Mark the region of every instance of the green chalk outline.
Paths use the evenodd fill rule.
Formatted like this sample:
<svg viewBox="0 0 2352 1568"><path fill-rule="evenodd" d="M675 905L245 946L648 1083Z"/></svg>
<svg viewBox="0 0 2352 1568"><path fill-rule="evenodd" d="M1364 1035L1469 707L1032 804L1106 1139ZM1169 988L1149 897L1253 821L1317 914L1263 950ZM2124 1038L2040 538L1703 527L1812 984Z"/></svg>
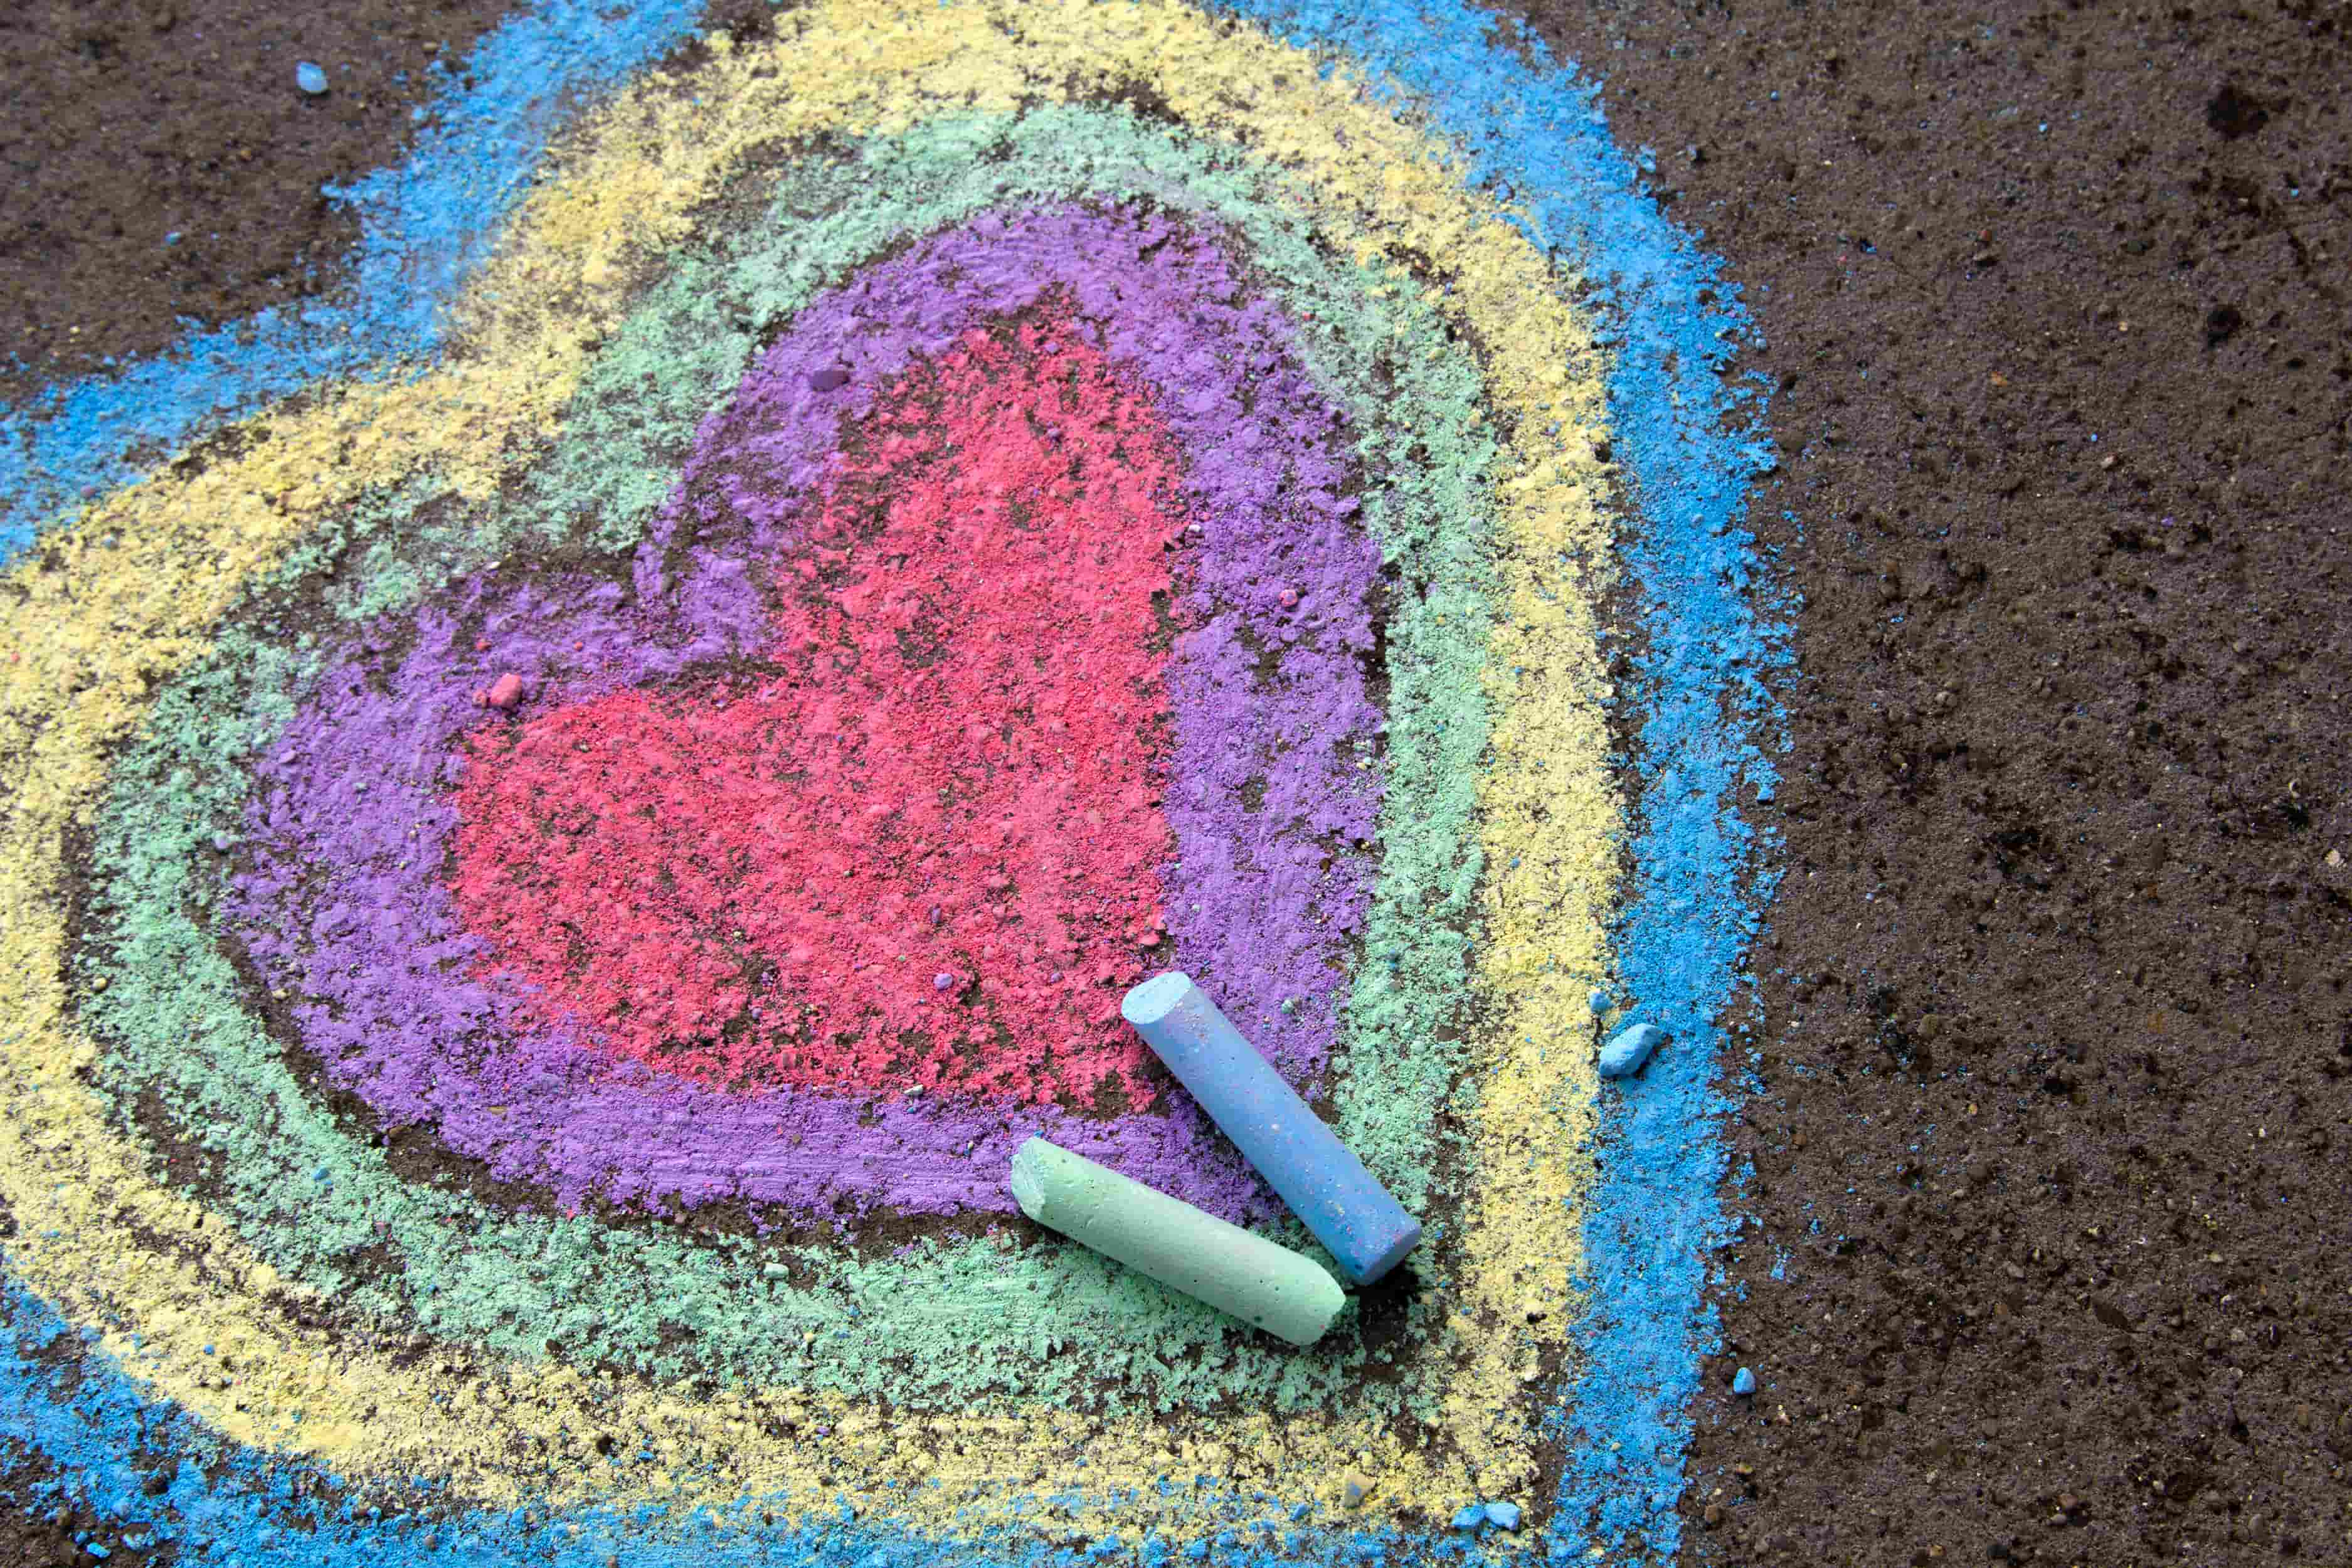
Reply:
<svg viewBox="0 0 2352 1568"><path fill-rule="evenodd" d="M198 927L211 897L200 876L215 831L236 831L247 786L236 763L279 731L326 656L237 625L205 661L168 684L112 780L93 863L108 869L95 923L112 987L82 1005L108 1050L100 1073L122 1121L142 1089L161 1094L183 1128L221 1149L237 1228L275 1268L392 1332L416 1327L525 1362L604 1363L668 1379L707 1373L966 1411L1036 1399L1092 1405L1106 1382L1171 1407L1227 1397L1286 1411L1349 1392L1388 1415L1431 1407L1429 1380L1454 1331L1434 1304L1412 1309L1426 1352L1398 1383L1366 1377L1371 1357L1343 1325L1314 1357L1265 1349L1232 1321L1076 1247L1005 1254L989 1241L921 1242L901 1258L861 1263L824 1248L779 1249L729 1237L684 1245L656 1233L489 1209L457 1194L401 1181L307 1095L245 1009L238 977ZM1432 1129L1463 1062L1436 1031L1470 981L1464 945L1444 922L1468 914L1483 865L1471 821L1488 714L1479 684L1491 534L1485 477L1496 448L1477 405L1484 380L1402 269L1326 260L1277 169L1115 110L1061 110L945 121L781 175L766 227L691 246L593 363L558 444L506 500L476 511L425 476L352 508L248 589L256 602L341 554L357 563L328 592L333 612L352 623L415 605L435 585L522 547L628 550L646 535L703 416L737 381L760 333L902 239L1040 201L1149 199L1228 226L1302 327L1307 367L1359 420L1358 456L1381 484L1365 496L1367 526L1401 573L1390 629L1389 782L1381 825L1384 857L1341 1043L1338 1110L1346 1137L1412 1207L1426 1202L1440 1149ZM362 1284L349 1255L386 1244L404 1267ZM780 1259L816 1271L825 1283L802 1290L762 1277ZM665 1322L693 1334L692 1348L662 1346Z"/></svg>

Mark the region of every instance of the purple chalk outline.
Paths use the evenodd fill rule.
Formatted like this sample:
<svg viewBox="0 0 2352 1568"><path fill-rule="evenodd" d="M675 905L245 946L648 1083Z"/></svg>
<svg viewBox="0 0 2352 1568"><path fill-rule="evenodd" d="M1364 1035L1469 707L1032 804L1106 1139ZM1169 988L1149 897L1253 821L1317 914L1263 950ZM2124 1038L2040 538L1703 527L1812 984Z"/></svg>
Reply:
<svg viewBox="0 0 2352 1568"><path fill-rule="evenodd" d="M945 1097L908 1100L791 1087L738 1095L671 1076L599 1048L589 1023L545 1026L525 1017L517 982L479 976L486 943L462 929L441 879L467 732L485 721L471 695L487 681L474 626L545 708L692 676L697 666L761 649L773 633L761 586L832 468L838 434L914 356L940 354L972 324L1060 296L1076 312L1072 331L1144 375L1184 455L1194 528L1186 595L1200 622L1178 642L1168 671L1176 742L1165 809L1180 850L1162 884L1176 956L1295 1084L1307 1085L1328 1060L1346 980L1339 948L1369 907L1370 859L1328 847L1372 840L1380 796L1377 773L1355 768L1380 721L1360 673L1379 550L1357 525L1330 437L1344 418L1300 368L1294 326L1237 274L1223 247L1167 220L1059 209L988 217L927 241L810 305L700 430L680 488L636 559L635 603L608 581L478 574L413 616L414 644L394 665L381 625L362 635L256 768L255 870L236 879L229 912L274 984L297 990L299 1036L332 1078L394 1124L425 1123L501 1178L548 1183L567 1207L595 1195L635 1206L738 1200L805 1213L1011 1211L1003 1174L1020 1141L1037 1132L1214 1212L1243 1220L1275 1212L1272 1198L1181 1095L1152 1114L1095 1121L1046 1107ZM852 379L820 394L811 377L832 367ZM1255 672L1261 648L1281 649L1276 674ZM1257 810L1240 804L1250 779L1265 781Z"/></svg>

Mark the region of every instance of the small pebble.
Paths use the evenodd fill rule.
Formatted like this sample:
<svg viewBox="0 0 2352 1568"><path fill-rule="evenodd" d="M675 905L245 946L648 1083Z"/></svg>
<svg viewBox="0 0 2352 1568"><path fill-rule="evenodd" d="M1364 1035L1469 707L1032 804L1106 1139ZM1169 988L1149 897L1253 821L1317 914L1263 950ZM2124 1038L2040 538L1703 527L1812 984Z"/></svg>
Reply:
<svg viewBox="0 0 2352 1568"><path fill-rule="evenodd" d="M1484 1510L1486 1520L1491 1523L1504 1530L1515 1531L1520 1528L1522 1515L1519 1505L1506 1501L1491 1501L1485 1504Z"/></svg>
<svg viewBox="0 0 2352 1568"><path fill-rule="evenodd" d="M1295 590L1286 588L1279 594L1279 602L1285 609L1296 607L1300 597Z"/></svg>
<svg viewBox="0 0 2352 1568"><path fill-rule="evenodd" d="M1465 1531L1475 1531L1486 1522L1486 1510L1482 1505L1474 1503L1459 1510L1453 1518L1452 1525L1454 1530Z"/></svg>
<svg viewBox="0 0 2352 1568"><path fill-rule="evenodd" d="M940 972L935 974L933 981L935 991L944 993L953 989L957 979L950 972Z"/></svg>
<svg viewBox="0 0 2352 1568"><path fill-rule="evenodd" d="M1351 1509L1360 1507L1370 1490L1371 1481L1359 1472L1350 1471L1345 1474L1342 1484L1342 1500L1345 1507Z"/></svg>
<svg viewBox="0 0 2352 1568"><path fill-rule="evenodd" d="M810 374L810 385L813 390L819 393L829 393L845 385L851 378L847 371L839 367L828 367Z"/></svg>
<svg viewBox="0 0 2352 1568"><path fill-rule="evenodd" d="M1632 1026L1614 1036L1604 1047L1600 1059L1599 1071L1602 1078L1622 1078L1638 1071L1667 1037L1666 1031L1655 1025L1644 1023Z"/></svg>
<svg viewBox="0 0 2352 1568"><path fill-rule="evenodd" d="M519 674L509 671L499 676L488 689L484 699L488 705L503 710L509 710L517 706L523 697L523 680Z"/></svg>
<svg viewBox="0 0 2352 1568"><path fill-rule="evenodd" d="M1732 1382L1732 1392L1738 1396L1752 1396L1758 1391L1758 1379L1749 1368L1743 1366L1737 1370Z"/></svg>
<svg viewBox="0 0 2352 1568"><path fill-rule="evenodd" d="M234 847L235 841L230 836L225 833L215 833L212 841L216 851L225 853Z"/></svg>
<svg viewBox="0 0 2352 1568"><path fill-rule="evenodd" d="M323 94L328 90L329 79L323 68L314 62L303 61L298 64L296 75L298 86L303 93L313 96Z"/></svg>

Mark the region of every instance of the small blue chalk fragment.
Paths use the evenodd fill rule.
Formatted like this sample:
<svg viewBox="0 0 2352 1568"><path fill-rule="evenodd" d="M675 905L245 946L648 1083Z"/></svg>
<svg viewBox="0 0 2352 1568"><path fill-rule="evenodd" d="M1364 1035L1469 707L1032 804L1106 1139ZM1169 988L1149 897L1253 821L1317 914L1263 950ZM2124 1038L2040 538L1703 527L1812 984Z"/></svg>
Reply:
<svg viewBox="0 0 2352 1568"><path fill-rule="evenodd" d="M1459 1510L1454 1517L1452 1522L1453 1528L1458 1531L1472 1531L1478 1530L1486 1521L1486 1509L1481 1505L1474 1503Z"/></svg>
<svg viewBox="0 0 2352 1568"><path fill-rule="evenodd" d="M1752 1396L1758 1390L1758 1381L1752 1371L1743 1366L1737 1370L1732 1382L1732 1390L1736 1396Z"/></svg>
<svg viewBox="0 0 2352 1568"><path fill-rule="evenodd" d="M1643 1023L1632 1026L1614 1036L1604 1047L1599 1063L1599 1074L1604 1078L1622 1078L1638 1071L1667 1037L1666 1031L1655 1025Z"/></svg>
<svg viewBox="0 0 2352 1568"><path fill-rule="evenodd" d="M1518 1505L1506 1501L1491 1501L1485 1504L1484 1510L1487 1521L1504 1530L1515 1531L1519 1529L1523 1517Z"/></svg>
<svg viewBox="0 0 2352 1568"><path fill-rule="evenodd" d="M1589 1001L1590 1011L1596 1016L1605 1014L1611 1005L1610 994L1604 990L1594 990L1591 994Z"/></svg>
<svg viewBox="0 0 2352 1568"><path fill-rule="evenodd" d="M325 93L328 89L330 80L321 67L313 62L302 61L298 64L296 75L298 86L303 93L314 96Z"/></svg>

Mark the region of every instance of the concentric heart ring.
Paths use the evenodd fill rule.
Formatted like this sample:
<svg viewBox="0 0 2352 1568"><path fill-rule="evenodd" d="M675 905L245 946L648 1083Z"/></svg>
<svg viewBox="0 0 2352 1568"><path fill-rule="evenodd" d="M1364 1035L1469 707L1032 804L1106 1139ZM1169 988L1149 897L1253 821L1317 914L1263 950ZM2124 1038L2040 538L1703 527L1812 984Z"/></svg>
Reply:
<svg viewBox="0 0 2352 1568"><path fill-rule="evenodd" d="M15 576L6 710L1 1164L19 1319L85 1328L103 1374L47 1401L100 1436L129 1412L220 1464L167 1505L252 1562L478 1550L517 1508L496 1552L670 1561L713 1518L712 1553L991 1551L1072 1531L1250 1552L1223 1531L1263 1517L1386 1552L1444 1499L1529 1496L1576 1423L1611 1422L1639 1452L1572 1458L1539 1521L1559 1553L1668 1519L1710 1177L1708 1035L1743 930L1734 782L1769 779L1745 734L1758 659L1745 537L1725 530L1753 458L1725 434L1693 304L1708 273L1618 195L1579 210L1525 162L1575 105L1453 12L1413 21L1454 51L1400 71L1424 100L1245 25L1169 5L891 8L836 0L589 116L460 302L447 357L415 378L326 387L93 507ZM1038 1130L1237 1218L1279 1226L1279 1210L1113 1023L1119 988L1166 962L1194 972L1433 1227L1416 1290L1368 1302L1322 1352L1281 1354L1193 1304L1001 1225L1008 1151ZM1697 1047L1628 1103L1625 1190L1594 1192L1593 993L1635 997ZM1609 624L1645 616L1635 736L1653 782L1634 798L1612 758ZM1571 255L1638 266L1602 331L1545 242L1572 222ZM358 1489L332 1519L252 1480L288 1464ZM1488 79L1544 117L1507 132L1447 119ZM1371 1514L1345 1513L1335 1479L1352 1466L1383 1478ZM1674 1327L1610 1343L1612 1319L1669 1306ZM1632 1248L1645 1204L1682 1240ZM1338 23L1322 43L1382 57Z"/></svg>

